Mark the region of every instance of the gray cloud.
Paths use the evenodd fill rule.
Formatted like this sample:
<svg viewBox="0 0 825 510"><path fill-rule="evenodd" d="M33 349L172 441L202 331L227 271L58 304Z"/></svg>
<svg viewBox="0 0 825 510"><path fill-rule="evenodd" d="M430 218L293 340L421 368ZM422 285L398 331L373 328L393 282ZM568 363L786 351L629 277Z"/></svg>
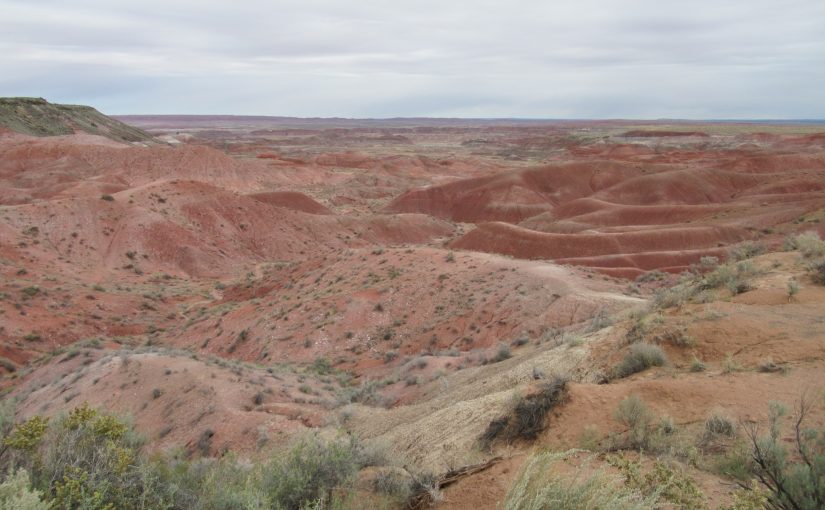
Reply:
<svg viewBox="0 0 825 510"><path fill-rule="evenodd" d="M0 0L0 95L40 95L54 101L93 104L108 113L221 113L314 116L432 116L539 117L825 118L825 3L820 0L750 1L578 0L445 1L425 0L249 0L232 5L228 1L146 0L124 4L101 0Z"/></svg>

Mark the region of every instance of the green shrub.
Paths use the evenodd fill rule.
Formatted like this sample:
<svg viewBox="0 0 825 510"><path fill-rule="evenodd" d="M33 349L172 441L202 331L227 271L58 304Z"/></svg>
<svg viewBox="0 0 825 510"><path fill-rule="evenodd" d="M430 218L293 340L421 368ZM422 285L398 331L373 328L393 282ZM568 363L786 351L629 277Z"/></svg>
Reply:
<svg viewBox="0 0 825 510"><path fill-rule="evenodd" d="M54 509L113 510L188 509L221 510L273 508L287 510L313 508L358 508L357 503L349 504L352 483L361 467L388 462L383 449L365 446L353 437L324 440L315 435L306 437L268 463L241 462L230 456L218 459L202 458L192 462L159 455L148 458L140 452L141 444L129 424L113 416L101 413L84 404L65 415L49 420L37 416L19 424L9 433L7 405L0 407L0 431L5 449L0 451L0 469L26 467L36 490L28 491L28 484L19 473L0 485L0 509L19 507L4 505L4 498L22 495L33 502L39 501L39 491ZM20 508L42 509L47 505Z"/></svg>
<svg viewBox="0 0 825 510"><path fill-rule="evenodd" d="M510 348L507 344L500 343L497 350L496 355L490 361L494 363L498 362L503 361L512 357L512 354Z"/></svg>
<svg viewBox="0 0 825 510"><path fill-rule="evenodd" d="M745 241L729 251L729 258L735 261L742 261L763 254L765 251L765 247L761 244L750 241Z"/></svg>
<svg viewBox="0 0 825 510"><path fill-rule="evenodd" d="M796 236L788 243L790 248L798 250L803 257L807 259L825 257L825 241L822 240L816 232L807 232Z"/></svg>
<svg viewBox="0 0 825 510"><path fill-rule="evenodd" d="M825 508L825 427L808 428L807 422L813 410L812 404L803 397L798 406L793 421L793 454L789 452L781 432L783 418L787 411L781 404L775 402L769 403L769 430L767 434L761 434L755 425L746 430L750 445L751 472L768 492L768 508L811 510Z"/></svg>
<svg viewBox="0 0 825 510"><path fill-rule="evenodd" d="M565 463L576 452L556 453L545 452L534 456L527 461L507 494L504 506L505 510L546 510L550 509L571 510L607 509L614 510L642 510L658 508L658 496L645 496L638 490L626 486L619 477L609 475L603 468L593 471L588 469L592 458L585 460L574 474L566 476L562 475L553 467L559 463Z"/></svg>
<svg viewBox="0 0 825 510"><path fill-rule="evenodd" d="M613 378L623 378L642 371L654 366L662 366L666 364L667 360L665 353L660 347L652 344L642 343L637 343L630 346L629 351L624 358L613 370Z"/></svg>
<svg viewBox="0 0 825 510"><path fill-rule="evenodd" d="M691 363L690 370L692 372L702 372L706 370L706 366L704 362L694 355L693 359Z"/></svg>
<svg viewBox="0 0 825 510"><path fill-rule="evenodd" d="M641 458L637 461L633 461L623 454L608 456L607 462L616 468L623 475L625 486L638 491L645 496L658 498L662 504L666 502L681 510L704 510L708 508L706 498L693 479L686 475L683 469L658 459L648 471L643 473Z"/></svg>
<svg viewBox="0 0 825 510"><path fill-rule="evenodd" d="M711 437L722 436L732 438L736 435L736 427L732 420L725 415L718 411L714 411L706 420L704 426L704 432L707 437Z"/></svg>
<svg viewBox="0 0 825 510"><path fill-rule="evenodd" d="M19 469L15 472L11 473L0 485L0 508L7 510L48 510L52 505L42 500L42 493L31 488L28 472L23 469Z"/></svg>
<svg viewBox="0 0 825 510"><path fill-rule="evenodd" d="M309 502L331 502L333 489L350 484L355 478L360 467L359 463L358 444L353 440L338 440L324 441L315 436L308 436L298 443L280 459L274 461L264 468L263 481L264 490L274 507L290 510L300 510Z"/></svg>
<svg viewBox="0 0 825 510"><path fill-rule="evenodd" d="M825 285L825 258L814 261L809 264L807 269L811 276L812 280L816 283L821 285Z"/></svg>
<svg viewBox="0 0 825 510"><path fill-rule="evenodd" d="M648 447L650 442L650 436L652 415L644 401L636 395L630 395L621 401L614 414L615 419L627 428L627 447L635 449L644 449Z"/></svg>

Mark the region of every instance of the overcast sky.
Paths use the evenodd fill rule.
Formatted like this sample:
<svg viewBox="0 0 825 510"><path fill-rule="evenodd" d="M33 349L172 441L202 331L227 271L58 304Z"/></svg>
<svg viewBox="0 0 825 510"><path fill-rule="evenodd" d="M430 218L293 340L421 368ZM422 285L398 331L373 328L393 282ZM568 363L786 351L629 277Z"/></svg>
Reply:
<svg viewBox="0 0 825 510"><path fill-rule="evenodd" d="M41 96L53 102L90 104L109 114L148 113L235 114L302 116L390 117L395 116L581 118L825 118L825 0L506 0L244 0L234 1L188 0L0 0L0 96Z"/></svg>

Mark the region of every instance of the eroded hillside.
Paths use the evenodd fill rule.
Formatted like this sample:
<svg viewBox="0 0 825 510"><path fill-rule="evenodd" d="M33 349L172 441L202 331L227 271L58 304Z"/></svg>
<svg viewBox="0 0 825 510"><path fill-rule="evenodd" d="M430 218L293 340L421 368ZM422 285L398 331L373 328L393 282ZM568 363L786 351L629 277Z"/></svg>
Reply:
<svg viewBox="0 0 825 510"><path fill-rule="evenodd" d="M519 491L521 467L538 465L542 451L567 452L566 465L622 480L641 499L654 497L620 477L635 469L686 473L711 509L732 503L738 483L749 480L741 455L755 424L765 431L769 401L812 403L805 424L822 427L825 350L825 287L818 281L825 210L825 138L811 126L661 125L598 123L517 124L433 121L314 121L256 118L141 118L128 119L169 144L140 147L89 134L37 137L5 132L0 137L0 363L7 401L14 400L18 420L39 415L57 417L83 404L129 416L146 438L145 452L172 452L191 459L218 457L260 460L310 434L356 438L387 457L339 483L390 508L403 506L401 499L448 508L494 508ZM791 445L795 430L787 420L780 436ZM628 454L642 450L639 464L628 464Z"/></svg>

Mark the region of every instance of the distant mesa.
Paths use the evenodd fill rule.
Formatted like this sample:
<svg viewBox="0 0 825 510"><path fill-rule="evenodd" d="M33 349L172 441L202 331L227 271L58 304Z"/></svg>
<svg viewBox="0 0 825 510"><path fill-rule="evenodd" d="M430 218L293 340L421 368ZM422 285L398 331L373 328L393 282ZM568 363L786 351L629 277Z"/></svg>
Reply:
<svg viewBox="0 0 825 510"><path fill-rule="evenodd" d="M53 104L42 98L14 97L10 98L0 98L0 130L5 129L18 133L38 137L68 135L79 133L84 133L106 137L115 141L136 144L157 144L161 142L143 130L130 126L105 115L90 106Z"/></svg>

